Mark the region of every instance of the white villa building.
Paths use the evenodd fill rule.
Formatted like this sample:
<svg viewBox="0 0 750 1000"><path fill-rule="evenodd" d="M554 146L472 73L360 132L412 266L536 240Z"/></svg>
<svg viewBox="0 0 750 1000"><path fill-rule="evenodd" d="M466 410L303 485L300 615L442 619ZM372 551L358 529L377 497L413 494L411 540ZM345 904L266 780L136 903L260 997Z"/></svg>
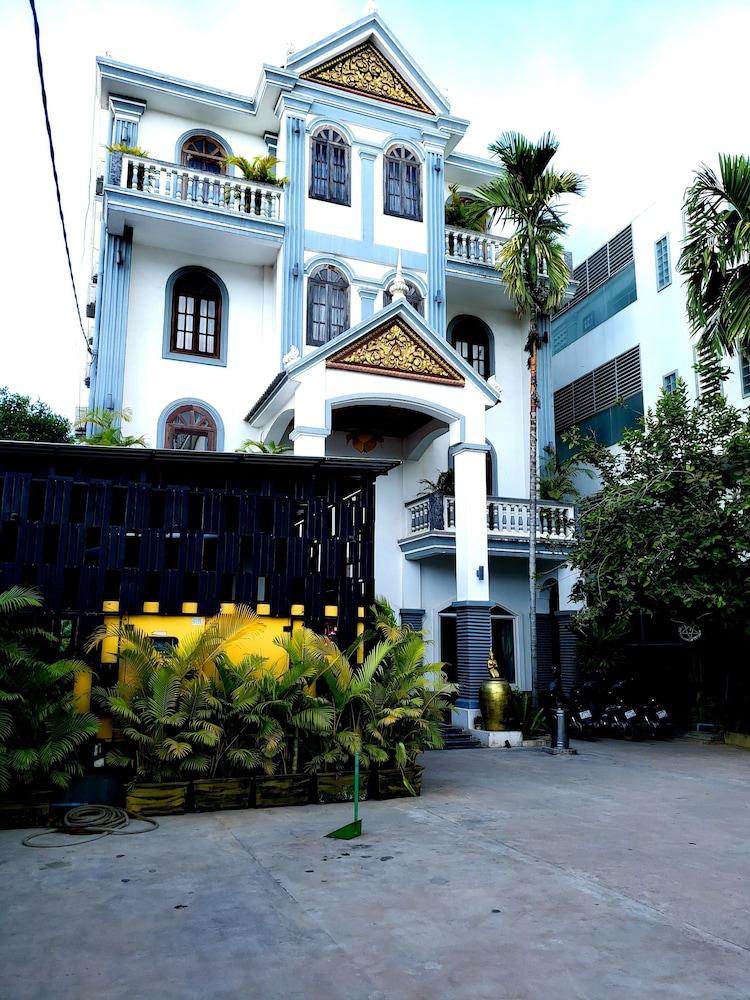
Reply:
<svg viewBox="0 0 750 1000"><path fill-rule="evenodd" d="M410 624L426 629L434 658L447 660L460 686L458 706L471 723L490 647L520 689L534 686L528 659L528 375L524 345L526 333L493 266L500 237L445 227L445 203L452 183L468 192L497 173L497 163L460 152L468 123L452 115L448 102L375 12L288 58L285 67L264 66L253 96L243 96L102 58L98 60L100 178L94 196L97 232L90 406L133 411L128 433L143 434L155 449L233 452L247 439L288 444L298 457L392 460L393 467L376 481L375 586ZM540 524L540 677L558 657L571 661L573 644L567 629L569 575L563 567L570 509ZM250 159L271 153L278 157L281 186L248 180L222 160L233 154ZM540 355L540 446L554 438L550 346ZM423 484L451 469L455 471L455 496L441 495ZM111 143L147 153L105 153Z"/></svg>

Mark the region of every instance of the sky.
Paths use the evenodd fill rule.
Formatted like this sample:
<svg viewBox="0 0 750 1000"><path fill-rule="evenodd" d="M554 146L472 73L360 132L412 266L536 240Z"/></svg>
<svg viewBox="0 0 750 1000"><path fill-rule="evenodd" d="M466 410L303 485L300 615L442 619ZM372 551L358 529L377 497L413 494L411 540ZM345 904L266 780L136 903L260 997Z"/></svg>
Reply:
<svg viewBox="0 0 750 1000"><path fill-rule="evenodd" d="M714 163L717 152L750 153L746 110L747 39L750 35L750 3L686 0L477 0L470 5L452 0L382 0L376 9L434 84L448 95L453 113L473 122L459 149L482 155L494 137L511 128L534 138L551 129L560 139L559 166L587 175L587 193L568 206L568 245L578 263L660 196L679 198L700 162ZM324 5L292 0L277 5L224 0L218 5L199 0L133 0L109 5L96 0L37 0L48 98L65 214L80 302L85 304L92 260L84 240L94 108L95 58L98 54L239 93L254 93L262 62L283 65L289 46L300 49L365 14L363 0L327 0ZM86 352L74 307L57 212L36 68L31 12L25 0L0 0L0 83L4 97L4 134L20 157L2 157L2 309L0 384L43 400L68 417L87 400L82 380Z"/></svg>

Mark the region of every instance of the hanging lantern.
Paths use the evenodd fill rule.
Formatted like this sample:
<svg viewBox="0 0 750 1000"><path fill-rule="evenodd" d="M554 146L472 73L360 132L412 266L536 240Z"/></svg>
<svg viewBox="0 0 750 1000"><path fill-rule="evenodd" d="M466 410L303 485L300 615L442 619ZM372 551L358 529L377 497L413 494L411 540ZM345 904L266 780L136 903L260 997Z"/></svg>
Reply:
<svg viewBox="0 0 750 1000"><path fill-rule="evenodd" d="M368 453L374 449L377 445L383 441L383 435L378 433L363 431L358 431L347 434L347 442L351 443L355 450L363 454Z"/></svg>

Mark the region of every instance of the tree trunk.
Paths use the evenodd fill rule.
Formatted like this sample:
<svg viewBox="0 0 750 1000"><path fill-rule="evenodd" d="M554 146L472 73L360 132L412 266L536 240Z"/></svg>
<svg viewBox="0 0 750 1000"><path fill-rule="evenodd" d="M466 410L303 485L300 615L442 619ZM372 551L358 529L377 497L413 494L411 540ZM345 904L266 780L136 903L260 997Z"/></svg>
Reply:
<svg viewBox="0 0 750 1000"><path fill-rule="evenodd" d="M537 495L538 491L537 454L538 445L537 438L537 346L538 340L537 319L535 315L531 321L529 360L530 388L530 401L529 511L529 653L532 687L533 692L537 690L537 618L536 550L538 510Z"/></svg>

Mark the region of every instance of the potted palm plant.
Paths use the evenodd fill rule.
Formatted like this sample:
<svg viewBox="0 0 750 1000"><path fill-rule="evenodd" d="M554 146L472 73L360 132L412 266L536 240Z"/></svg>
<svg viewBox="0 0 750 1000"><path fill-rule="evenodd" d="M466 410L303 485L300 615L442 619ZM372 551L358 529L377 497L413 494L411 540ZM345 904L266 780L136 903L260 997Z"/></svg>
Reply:
<svg viewBox="0 0 750 1000"><path fill-rule="evenodd" d="M354 754L359 752L361 765L359 799L367 798L369 779L368 769L372 763L387 760L387 755L380 744L378 733L371 727L372 709L370 697L374 679L389 653L392 646L386 639L375 643L361 663L356 663L357 644L345 652L329 639L319 636L317 642L327 665L321 680L321 690L332 711L330 729L319 737L317 751L311 758L307 766L316 778L316 799L319 803L354 801L354 774L352 763Z"/></svg>
<svg viewBox="0 0 750 1000"><path fill-rule="evenodd" d="M275 642L287 654L288 664L285 671L263 662L256 671L253 684L249 685L237 702L238 712L257 727L257 744L263 754L265 774L255 776L255 806L304 805L310 801L311 777L302 769L310 739L328 731L332 723L332 709L326 701L314 693L314 687L326 665L320 650L320 637L304 628L277 638Z"/></svg>
<svg viewBox="0 0 750 1000"><path fill-rule="evenodd" d="M239 605L233 613L214 616L200 629L174 647L157 648L149 635L138 629L125 628L113 623L99 629L88 639L88 649L96 648L107 636L116 636L119 648L120 682L112 689L96 689L97 699L111 714L120 734L119 745L106 756L106 763L129 769L132 777L126 800L127 810L147 815L184 812L189 778L210 775L215 749L221 744L222 730L217 714L217 698L213 687L219 667L231 653L237 654L264 626L247 606Z"/></svg>
<svg viewBox="0 0 750 1000"><path fill-rule="evenodd" d="M370 740L379 744L385 756L385 764L378 764L376 776L376 796L382 799L421 794L423 768L415 761L422 750L443 747L442 724L446 713L450 708L450 697L456 690L456 685L449 683L442 669L442 663L425 663L425 644L421 633L397 625L392 610L382 602L374 607L376 632L390 637L390 650L381 670L375 676L370 694L371 722Z"/></svg>
<svg viewBox="0 0 750 1000"><path fill-rule="evenodd" d="M40 594L31 588L15 586L0 594L0 794L5 800L0 806L0 826L23 825L45 819L53 792L66 789L83 771L78 755L81 747L97 733L97 719L92 714L77 712L72 682L77 673L89 673L86 663L72 659L56 659L60 651L56 637L22 620L25 613L42 607Z"/></svg>

